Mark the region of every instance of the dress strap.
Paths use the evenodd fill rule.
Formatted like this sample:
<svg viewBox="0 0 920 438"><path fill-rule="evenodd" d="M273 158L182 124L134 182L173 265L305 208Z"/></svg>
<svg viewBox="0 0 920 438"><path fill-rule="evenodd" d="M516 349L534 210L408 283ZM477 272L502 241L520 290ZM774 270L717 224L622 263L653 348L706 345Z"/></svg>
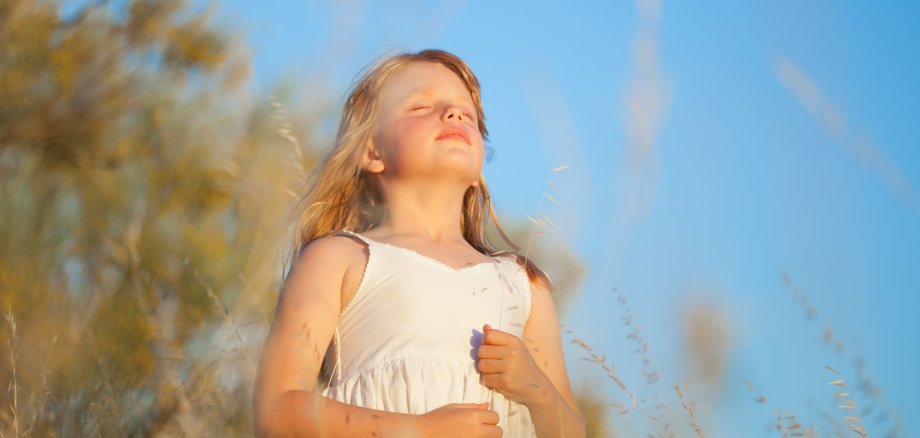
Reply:
<svg viewBox="0 0 920 438"><path fill-rule="evenodd" d="M356 232L346 229L342 229L336 234L341 235L346 235L358 238L359 239L369 246L376 242Z"/></svg>
<svg viewBox="0 0 920 438"><path fill-rule="evenodd" d="M342 377L342 371L340 365L341 359L339 326L336 326L334 333L335 361L330 375L330 379L336 385L340 384ZM341 229L335 235L344 235L358 238L370 247L375 242L360 234L347 229ZM365 273L367 269L367 264L365 267ZM364 283L363 277L361 283ZM345 310L351 305L349 304ZM368 264L371 262L368 259Z"/></svg>

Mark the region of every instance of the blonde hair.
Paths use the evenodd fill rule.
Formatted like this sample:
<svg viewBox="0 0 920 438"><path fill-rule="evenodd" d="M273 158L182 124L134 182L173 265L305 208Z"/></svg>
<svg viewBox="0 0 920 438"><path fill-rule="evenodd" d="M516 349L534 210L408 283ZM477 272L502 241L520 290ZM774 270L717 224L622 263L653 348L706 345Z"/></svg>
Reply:
<svg viewBox="0 0 920 438"><path fill-rule="evenodd" d="M359 233L373 228L381 222L381 196L373 178L362 170L360 165L365 149L373 140L378 99L383 86L388 77L401 67L418 62L433 62L442 64L457 75L469 91L477 113L478 127L484 141L487 137L478 80L467 64L454 54L442 50L428 49L413 53L404 53L388 56L369 66L354 85L344 105L334 148L307 181L308 191L297 206L295 232L291 259L313 240L347 229ZM481 174L477 185L470 186L463 195L461 225L462 233L466 241L480 252L492 255L501 255L509 252L495 250L486 237L487 222L490 218L502 238L516 251L520 249L507 235L498 222L484 178ZM518 263L526 269L529 279L548 288L553 287L549 277L526 257L515 253Z"/></svg>

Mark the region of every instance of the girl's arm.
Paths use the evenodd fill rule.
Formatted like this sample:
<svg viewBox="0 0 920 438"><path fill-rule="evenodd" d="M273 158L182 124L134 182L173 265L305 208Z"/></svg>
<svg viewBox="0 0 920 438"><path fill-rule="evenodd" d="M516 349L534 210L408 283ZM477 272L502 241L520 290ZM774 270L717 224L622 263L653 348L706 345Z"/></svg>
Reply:
<svg viewBox="0 0 920 438"><path fill-rule="evenodd" d="M571 391L565 366L558 323L554 306L549 290L532 284L532 307L530 316L523 330L523 339L513 334L490 328L489 324L484 325L482 343L478 350L478 367L483 374L482 381L486 386L500 391L509 399L525 404L529 410L538 437L583 437L585 433L584 423Z"/></svg>
<svg viewBox="0 0 920 438"><path fill-rule="evenodd" d="M498 415L484 405L464 404L450 404L421 415L394 413L349 405L323 396L315 387L322 361L337 324L341 309L343 281L349 268L363 273L366 258L363 247L345 237L330 236L313 241L300 253L284 283L279 299L272 326L265 343L252 395L254 434L259 437L291 437L312 436L335 437L371 436L382 437L455 436L499 436Z"/></svg>
<svg viewBox="0 0 920 438"><path fill-rule="evenodd" d="M554 303L550 291L540 285L531 283L532 303L531 313L523 331L524 343L537 365L541 369L546 381L539 385L538 397L527 403L538 437L585 437L585 425L577 404L571 390L564 359L559 324Z"/></svg>
<svg viewBox="0 0 920 438"><path fill-rule="evenodd" d="M336 326L342 302L342 288L346 272L359 249L356 244L334 237L327 237L310 243L299 255L293 264L279 296L274 319L263 349L252 400L254 429L257 436L292 436L333 435L338 422L352 424L357 428L365 428L374 422L373 413L350 409L340 403L328 403L318 391L314 391L321 364Z"/></svg>

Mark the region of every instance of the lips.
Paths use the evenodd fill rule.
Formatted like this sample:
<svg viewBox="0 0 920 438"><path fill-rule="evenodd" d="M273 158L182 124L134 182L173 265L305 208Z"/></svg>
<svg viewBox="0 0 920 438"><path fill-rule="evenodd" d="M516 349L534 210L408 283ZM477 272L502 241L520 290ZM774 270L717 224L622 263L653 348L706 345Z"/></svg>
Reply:
<svg viewBox="0 0 920 438"><path fill-rule="evenodd" d="M443 131L437 136L435 140L448 139L456 139L461 140L469 144L471 143L468 133L463 129L457 126L453 126L448 128Z"/></svg>

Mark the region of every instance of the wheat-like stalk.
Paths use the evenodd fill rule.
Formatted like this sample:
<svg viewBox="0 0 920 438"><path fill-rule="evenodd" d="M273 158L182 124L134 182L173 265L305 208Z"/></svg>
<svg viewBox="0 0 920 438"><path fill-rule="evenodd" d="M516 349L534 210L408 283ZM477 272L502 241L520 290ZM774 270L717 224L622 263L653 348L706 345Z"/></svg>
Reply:
<svg viewBox="0 0 920 438"><path fill-rule="evenodd" d="M28 436L32 430L36 423L38 416L43 414L45 409L46 403L51 394L51 388L48 379L48 372L50 368L50 364L58 338L58 334L55 333L52 337L50 350L45 360L42 365L40 376L41 376L42 388L43 390L40 397L37 408L33 408L31 418L29 422L29 426L23 431L23 436ZM34 398L31 400L31 404L35 405Z"/></svg>
<svg viewBox="0 0 920 438"><path fill-rule="evenodd" d="M538 228L547 229L547 223L555 227L555 223L546 214L542 212L544 203L548 199L556 205L560 205L558 201L550 192L557 193L557 190L551 179L547 177L544 187L537 209L536 217L532 217L526 214L525 217L535 225L532 227L524 255L526 259L529 255L534 239L543 235L546 231L537 231ZM561 165L550 170L554 173L560 172L568 168L568 165Z"/></svg>
<svg viewBox="0 0 920 438"><path fill-rule="evenodd" d="M573 337L571 343L577 345L587 352L589 356L582 359L596 364L601 367L607 376L616 383L621 390L631 398L632 402L632 407L636 407L637 404L635 394L629 391L621 378L616 373L616 367L612 364L608 364L605 355L599 354L584 341L577 337ZM566 333L570 334L574 333L569 329L565 329ZM629 409L625 409L621 414L627 413Z"/></svg>
<svg viewBox="0 0 920 438"><path fill-rule="evenodd" d="M679 401L685 410L688 414L690 424L694 429L697 434L700 438L704 438L704 434L700 426L697 421L694 409L692 403L688 405L685 401L679 386L674 384L674 388L677 394Z"/></svg>
<svg viewBox="0 0 920 438"><path fill-rule="evenodd" d="M16 322L10 307L8 307L8 312L4 315L11 330L8 341L9 349L9 357L12 375L8 388L8 393L12 393L8 403L11 411L12 419L13 436L20 437L19 429L18 412L19 414L18 403L17 364L18 361L19 349L17 334L17 327Z"/></svg>
<svg viewBox="0 0 920 438"><path fill-rule="evenodd" d="M205 289L208 296L212 301L219 312L223 315L224 319L230 326L239 344L240 352L243 356L247 366L247 373L252 373L255 368L255 364L249 355L244 342L241 336L234 319L229 311L228 307L222 303L213 290L200 275L196 269L194 273L195 276ZM253 378L252 374L247 377Z"/></svg>
<svg viewBox="0 0 920 438"><path fill-rule="evenodd" d="M858 434L864 438L866 438L867 434L861 420L861 416L856 401L852 399L850 393L841 391L834 394L834 397L840 399L839 403L836 407L841 409L851 410L856 414L852 415L843 415L848 429ZM847 388L845 379L839 378L827 383L842 388ZM839 372L835 369L825 365L825 368L834 374L839 376Z"/></svg>
<svg viewBox="0 0 920 438"><path fill-rule="evenodd" d="M886 405L885 419L898 417L890 411L893 410L883 398L881 390L871 377L864 371L864 358L858 356L855 360L858 382L857 388L863 390L869 399ZM793 295L795 299L806 311L806 318L813 319L817 318L818 311L805 294L796 285L789 274L784 271L781 276L783 284ZM846 427L856 433L865 434L865 427L862 422L863 415L859 415L859 409L853 399L841 401L837 408L854 410L858 415L844 415ZM839 355L846 356L850 351L842 339L835 334L830 321L826 321L822 336L823 345L830 347ZM835 380L829 383L838 386L847 384L843 378ZM901 425L896 423L888 434L894 436ZM835 369L826 365L827 370L835 374L840 373ZM848 392L841 392L837 394L845 394L849 396Z"/></svg>
<svg viewBox="0 0 920 438"><path fill-rule="evenodd" d="M659 372L651 368L651 362L648 355L648 342L641 333L640 328L633 323L632 310L628 304L626 299L615 287L613 291L617 296L617 301L624 309L624 314L621 319L624 325L628 330L627 338L633 341L636 346L634 352L640 355L642 362L642 375L646 377L646 385L654 385L658 380Z"/></svg>
<svg viewBox="0 0 920 438"><path fill-rule="evenodd" d="M281 125L277 131L280 136L290 142L292 146L293 152L288 162L292 166L299 172L301 181L305 181L308 177L308 173L304 165L305 161L301 145L298 139L294 134L294 127L283 104L273 94L268 97L275 110L273 118L279 121ZM301 199L296 193L288 188L283 188L282 190L296 200Z"/></svg>

